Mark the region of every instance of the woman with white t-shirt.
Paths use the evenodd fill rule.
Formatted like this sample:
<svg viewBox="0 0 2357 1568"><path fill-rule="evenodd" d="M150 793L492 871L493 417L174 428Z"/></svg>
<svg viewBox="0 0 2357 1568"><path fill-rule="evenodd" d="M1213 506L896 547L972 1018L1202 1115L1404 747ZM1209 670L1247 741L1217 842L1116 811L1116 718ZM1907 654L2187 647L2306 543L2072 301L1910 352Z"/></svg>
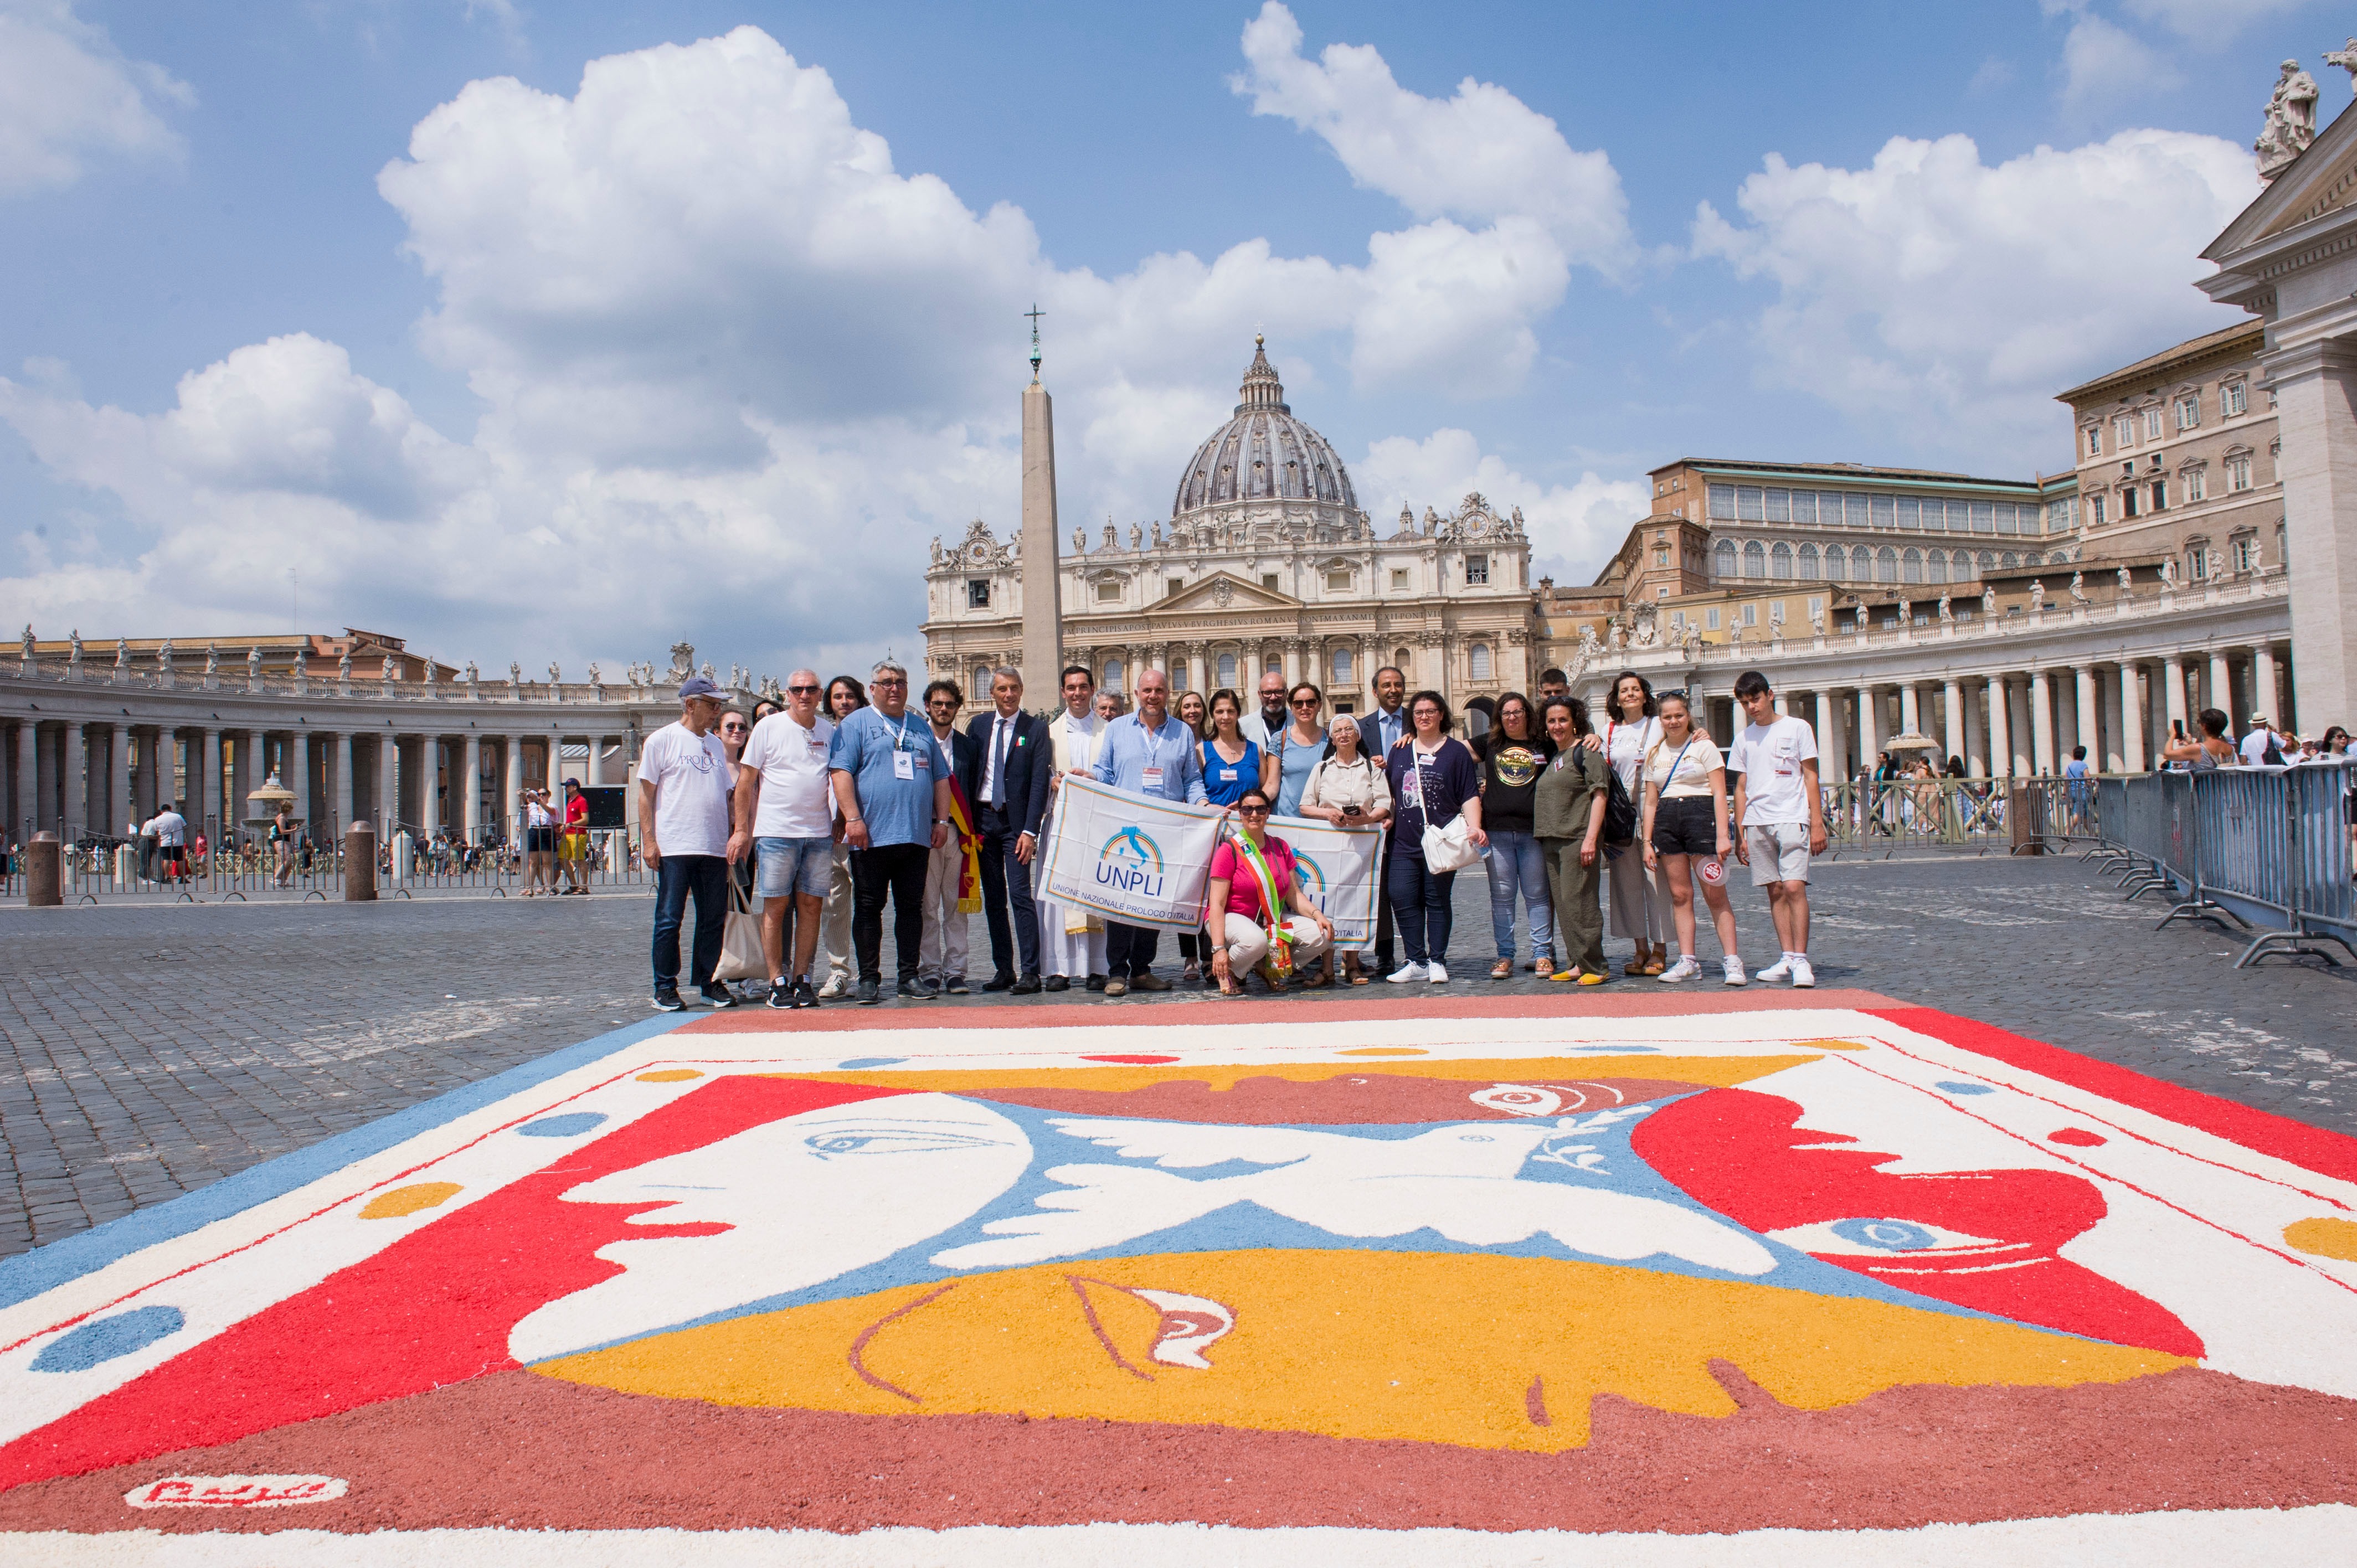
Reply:
<svg viewBox="0 0 2357 1568"><path fill-rule="evenodd" d="M1668 914L1662 881L1639 851L1646 837L1641 831L1638 843L1607 850L1613 935L1633 941L1635 952L1622 972L1627 976L1663 975L1668 964ZM1583 743L1601 749L1634 807L1643 810L1643 762L1663 734L1649 682L1631 671L1616 676L1604 724Z"/></svg>
<svg viewBox="0 0 2357 1568"><path fill-rule="evenodd" d="M1725 887L1725 858L1732 852L1726 761L1714 741L1695 728L1684 693L1664 693L1657 703L1657 720L1662 736L1645 759L1645 792L1640 837L1645 866L1657 870L1672 907L1682 956L1659 976L1663 983L1679 983L1700 974L1692 889L1698 875L1722 949L1724 983L1743 986L1747 978L1738 950L1737 927Z"/></svg>

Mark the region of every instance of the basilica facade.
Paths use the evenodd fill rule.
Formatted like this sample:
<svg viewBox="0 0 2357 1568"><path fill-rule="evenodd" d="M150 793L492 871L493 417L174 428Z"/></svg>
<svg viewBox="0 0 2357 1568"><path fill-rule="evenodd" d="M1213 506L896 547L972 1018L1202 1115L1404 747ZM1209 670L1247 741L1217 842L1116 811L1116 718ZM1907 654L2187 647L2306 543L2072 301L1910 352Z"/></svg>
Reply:
<svg viewBox="0 0 2357 1568"><path fill-rule="evenodd" d="M1258 341L1232 418L1201 443L1178 477L1168 521L1104 526L1096 542L1076 529L1058 562L1066 660L1089 668L1102 686L1126 693L1142 669L1165 670L1175 691L1252 690L1266 670L1318 684L1338 711L1366 711L1376 669L1398 665L1412 689L1437 689L1457 707L1533 684L1535 625L1529 543L1518 508L1501 515L1480 494L1468 494L1446 515L1432 506L1380 526L1361 508L1346 467L1326 437L1293 415L1275 371ZM954 543L935 540L927 580L926 667L981 701L992 667L1020 664L1024 585L1017 546L978 520ZM1052 703L1052 684L1028 673L1033 705Z"/></svg>

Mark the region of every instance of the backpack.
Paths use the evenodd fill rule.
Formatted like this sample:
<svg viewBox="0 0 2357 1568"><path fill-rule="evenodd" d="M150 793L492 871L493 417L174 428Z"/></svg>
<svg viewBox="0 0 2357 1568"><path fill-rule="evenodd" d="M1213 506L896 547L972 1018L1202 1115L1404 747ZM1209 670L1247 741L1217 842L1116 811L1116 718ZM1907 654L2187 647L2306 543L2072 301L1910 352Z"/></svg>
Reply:
<svg viewBox="0 0 2357 1568"><path fill-rule="evenodd" d="M1624 845L1634 839L1638 826L1638 816L1633 803L1617 771L1607 759L1606 763L1607 785L1606 815L1600 837L1604 843Z"/></svg>

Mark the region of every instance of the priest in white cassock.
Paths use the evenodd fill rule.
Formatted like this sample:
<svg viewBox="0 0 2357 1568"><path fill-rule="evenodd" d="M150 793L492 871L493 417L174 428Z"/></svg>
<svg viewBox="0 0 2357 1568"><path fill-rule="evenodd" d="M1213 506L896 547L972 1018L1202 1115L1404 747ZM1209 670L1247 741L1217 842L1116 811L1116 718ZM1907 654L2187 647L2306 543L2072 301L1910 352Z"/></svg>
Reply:
<svg viewBox="0 0 2357 1568"><path fill-rule="evenodd" d="M1045 855L1035 856L1034 865L1043 878L1036 897L1042 929L1039 946L1044 991L1063 991L1078 979L1092 992L1102 991L1107 975L1106 932L1102 918L1086 909L1063 904L1049 895L1044 883ZM1075 666L1064 671L1060 689L1065 709L1050 722L1048 731L1054 758L1053 788L1060 789L1064 776L1073 770L1093 768L1107 723L1093 713L1094 682L1088 670ZM1051 818L1056 801L1051 796Z"/></svg>

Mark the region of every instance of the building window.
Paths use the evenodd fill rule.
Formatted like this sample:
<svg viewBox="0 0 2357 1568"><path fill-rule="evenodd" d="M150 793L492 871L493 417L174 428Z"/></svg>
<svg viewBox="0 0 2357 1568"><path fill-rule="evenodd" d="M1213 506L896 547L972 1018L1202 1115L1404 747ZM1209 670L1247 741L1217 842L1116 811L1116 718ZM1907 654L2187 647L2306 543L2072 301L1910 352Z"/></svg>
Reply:
<svg viewBox="0 0 2357 1568"><path fill-rule="evenodd" d="M2099 494L2090 498L2090 516L2092 525L2099 527L2106 522L2106 506L2107 497Z"/></svg>
<svg viewBox="0 0 2357 1568"><path fill-rule="evenodd" d="M1771 488L1765 490L1765 521L1786 522L1792 521L1791 501L1792 493L1783 489Z"/></svg>
<svg viewBox="0 0 2357 1568"><path fill-rule="evenodd" d="M1895 497L1888 495L1877 495L1867 498L1871 510L1872 526L1880 530L1890 530L1896 526Z"/></svg>
<svg viewBox="0 0 2357 1568"><path fill-rule="evenodd" d="M1101 685L1106 690L1118 693L1123 690L1125 669L1123 661L1117 659L1106 660Z"/></svg>
<svg viewBox="0 0 2357 1568"><path fill-rule="evenodd" d="M1999 534L2013 534L2019 531L2018 508L2013 503L1992 503L1993 525L1996 532Z"/></svg>
<svg viewBox="0 0 2357 1568"><path fill-rule="evenodd" d="M1926 531L1943 532L1947 529L1946 514L1947 507L1943 500L1937 499L1927 499L1919 502L1921 525Z"/></svg>
<svg viewBox="0 0 2357 1568"><path fill-rule="evenodd" d="M1713 607L1706 609L1706 628L1709 630L1718 630L1721 627L1721 612L1718 607Z"/></svg>
<svg viewBox="0 0 2357 1568"><path fill-rule="evenodd" d="M1279 573L1265 573L1261 575L1260 585L1265 590L1272 592L1281 592Z"/></svg>
<svg viewBox="0 0 2357 1568"><path fill-rule="evenodd" d="M1737 555L1735 544L1730 541L1721 540L1715 545L1713 553L1713 576L1719 579L1733 578L1737 570Z"/></svg>
<svg viewBox="0 0 2357 1568"><path fill-rule="evenodd" d="M1792 552L1789 544L1780 542L1774 545L1771 554L1771 576L1777 580L1791 581L1793 575Z"/></svg>
<svg viewBox="0 0 2357 1568"><path fill-rule="evenodd" d="M1840 545L1831 545L1825 549L1824 556L1824 575L1827 580L1836 582L1844 581L1847 575L1846 553Z"/></svg>
<svg viewBox="0 0 2357 1568"><path fill-rule="evenodd" d="M1764 520L1764 499L1762 490L1757 487L1737 487L1737 520L1748 521L1760 521Z"/></svg>
<svg viewBox="0 0 2357 1568"><path fill-rule="evenodd" d="M1233 653L1222 653L1218 656L1216 661L1216 688L1234 688L1237 677L1237 659Z"/></svg>
<svg viewBox="0 0 2357 1568"><path fill-rule="evenodd" d="M1472 645L1469 651L1469 673L1472 680L1478 682L1485 682L1492 679L1492 660L1491 648L1485 643L1477 642Z"/></svg>
<svg viewBox="0 0 2357 1568"><path fill-rule="evenodd" d="M2180 477L2183 499L2188 503L2199 502L2206 499L2206 469L2202 467L2197 466L2184 471Z"/></svg>
<svg viewBox="0 0 2357 1568"><path fill-rule="evenodd" d="M1736 488L1730 485L1712 484L1707 487L1708 516L1713 520L1734 521L1736 517Z"/></svg>
<svg viewBox="0 0 2357 1568"><path fill-rule="evenodd" d="M2123 487L2119 493L2122 520L2132 519L2139 515L2140 493L2136 486L2128 485Z"/></svg>
<svg viewBox="0 0 2357 1568"><path fill-rule="evenodd" d="M1905 583L1919 584L1923 581L1923 564L1921 552L1910 547L1903 553L1901 578Z"/></svg>
<svg viewBox="0 0 2357 1568"><path fill-rule="evenodd" d="M2163 410L2157 404L2143 409L2144 435L2147 441L2158 441L2163 437Z"/></svg>
<svg viewBox="0 0 2357 1568"><path fill-rule="evenodd" d="M2167 479L2161 478L2153 481L2150 488L2152 510L2157 513L2167 510L2168 504Z"/></svg>
<svg viewBox="0 0 2357 1568"><path fill-rule="evenodd" d="M2101 456L2103 452L2101 428L2097 425L2089 425L2084 432L2086 455L2092 456Z"/></svg>
<svg viewBox="0 0 2357 1568"><path fill-rule="evenodd" d="M969 608L987 608L990 603L990 582L986 579L969 579L966 584L967 600Z"/></svg>
<svg viewBox="0 0 2357 1568"><path fill-rule="evenodd" d="M1899 582L1899 559L1896 550L1887 546L1882 548L1875 558L1876 578L1879 583L1889 584Z"/></svg>
<svg viewBox="0 0 2357 1568"><path fill-rule="evenodd" d="M1926 580L1933 584L1946 584L1949 580L1947 557L1945 552L1934 549L1929 553L1926 562Z"/></svg>
<svg viewBox="0 0 2357 1568"><path fill-rule="evenodd" d="M2224 383L2221 389L2222 415L2228 417L2243 414L2247 411L2247 384L2240 380Z"/></svg>
<svg viewBox="0 0 2357 1568"><path fill-rule="evenodd" d="M2230 545L2233 570L2240 574L2256 570L2260 564L2258 542L2255 535L2243 535L2233 539Z"/></svg>
<svg viewBox="0 0 2357 1568"><path fill-rule="evenodd" d="M1354 659L1351 651L1346 648L1338 648L1333 651L1330 660L1330 682L1336 686L1347 688L1352 682Z"/></svg>
<svg viewBox="0 0 2357 1568"><path fill-rule="evenodd" d="M2252 489L2252 466L2249 455L2229 456L2226 463L2230 491L2239 492Z"/></svg>
<svg viewBox="0 0 2357 1568"><path fill-rule="evenodd" d="M1671 613L1669 623L1674 631L1683 630L1685 625L1685 618L1683 610L1675 610Z"/></svg>
<svg viewBox="0 0 2357 1568"><path fill-rule="evenodd" d="M1325 586L1329 593L1347 593L1351 585L1352 573L1347 568L1334 568L1325 574Z"/></svg>
<svg viewBox="0 0 2357 1568"><path fill-rule="evenodd" d="M2115 450L2125 450L2133 442L2134 422L2131 416L2124 414L2114 417L2113 422L2114 446Z"/></svg>
<svg viewBox="0 0 2357 1568"><path fill-rule="evenodd" d="M1765 577L1765 550L1759 541L1751 541L1745 543L1743 556L1743 575L1749 579L1760 579Z"/></svg>
<svg viewBox="0 0 2357 1568"><path fill-rule="evenodd" d="M1122 596L1122 585L1116 578L1099 581L1095 587L1095 598L1099 603L1118 602Z"/></svg>
<svg viewBox="0 0 2357 1568"><path fill-rule="evenodd" d="M1410 591L1410 570L1394 568L1390 572L1391 589L1396 593L1405 593Z"/></svg>
<svg viewBox="0 0 2357 1568"><path fill-rule="evenodd" d="M1820 578L1820 561L1818 548L1813 543L1803 543L1798 552L1798 575L1802 580L1814 581Z"/></svg>
<svg viewBox="0 0 2357 1568"><path fill-rule="evenodd" d="M2205 542L2189 542L2185 550L2188 579L2191 581L2206 581L2209 576L2209 552Z"/></svg>
<svg viewBox="0 0 2357 1568"><path fill-rule="evenodd" d="M1466 582L1469 585L1486 585L1489 582L1489 556L1485 553L1467 554L1465 561Z"/></svg>
<svg viewBox="0 0 2357 1568"><path fill-rule="evenodd" d="M1983 534L1991 533L1994 530L1995 507L1993 502L1976 500L1968 503L1971 532Z"/></svg>
<svg viewBox="0 0 2357 1568"><path fill-rule="evenodd" d="M2003 553L2001 560L2002 566L2007 569L2018 568L2021 564L2018 555L2010 551Z"/></svg>
<svg viewBox="0 0 2357 1568"><path fill-rule="evenodd" d="M2175 402L2176 425L2180 432L2198 428L2201 424L2199 392L2189 392L2179 397Z"/></svg>
<svg viewBox="0 0 2357 1568"><path fill-rule="evenodd" d="M1414 659L1410 650L1405 647L1394 649L1392 658L1392 664L1405 674L1414 669Z"/></svg>

